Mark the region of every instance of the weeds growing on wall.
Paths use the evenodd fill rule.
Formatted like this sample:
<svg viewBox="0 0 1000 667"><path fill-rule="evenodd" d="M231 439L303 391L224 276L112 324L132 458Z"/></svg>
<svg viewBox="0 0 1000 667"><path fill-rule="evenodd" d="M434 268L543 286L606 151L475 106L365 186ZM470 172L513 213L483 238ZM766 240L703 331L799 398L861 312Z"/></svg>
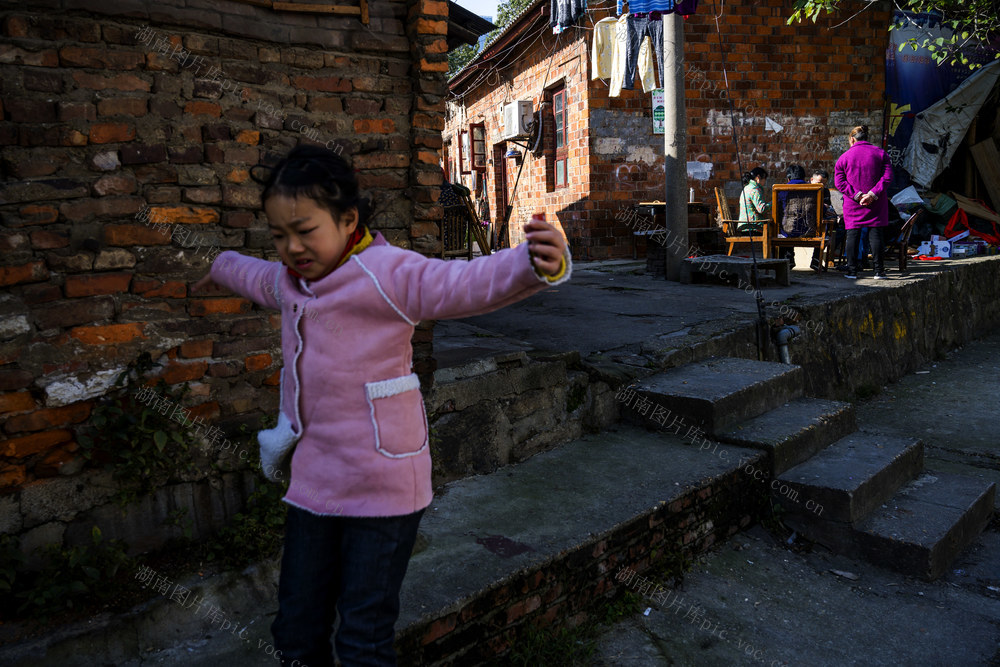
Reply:
<svg viewBox="0 0 1000 667"><path fill-rule="evenodd" d="M38 565L37 569L26 569L26 558L21 551L18 539L11 535L4 535L0 540L0 609L4 610L0 618L34 618L43 620L52 615L83 606L99 606L116 596L121 586L115 586L116 576L131 561L121 540L105 540L96 525L91 532L91 543L67 548L54 545L43 547L32 555L32 562Z"/></svg>
<svg viewBox="0 0 1000 667"><path fill-rule="evenodd" d="M115 478L122 486L115 498L123 507L165 482L193 469L192 455L199 440L194 433L136 400L135 393L143 382L146 373L160 365L152 361L149 353L143 353L116 378L113 390L100 399L94 409L90 419L77 433L77 440L82 448L85 458L97 464L111 468ZM161 378L157 386L160 394L179 404L189 390L186 382L180 390L171 390Z"/></svg>

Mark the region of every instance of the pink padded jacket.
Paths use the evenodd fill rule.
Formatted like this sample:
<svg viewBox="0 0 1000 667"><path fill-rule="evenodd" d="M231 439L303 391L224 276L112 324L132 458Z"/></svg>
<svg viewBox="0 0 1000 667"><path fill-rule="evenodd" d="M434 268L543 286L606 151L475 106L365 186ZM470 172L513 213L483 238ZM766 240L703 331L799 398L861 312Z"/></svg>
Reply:
<svg viewBox="0 0 1000 667"><path fill-rule="evenodd" d="M555 283L538 276L530 263L527 244L467 262L433 259L389 245L379 233L370 245L323 278L312 282L292 277L281 262L270 262L229 251L219 254L211 269L211 279L260 305L281 310L283 363L279 425L297 443L291 462L291 484L284 501L316 514L373 517L409 514L426 507L432 500L431 465L427 420L417 377L411 371L413 329L419 320L469 317L500 308L569 279L572 265L567 251L565 274Z"/></svg>

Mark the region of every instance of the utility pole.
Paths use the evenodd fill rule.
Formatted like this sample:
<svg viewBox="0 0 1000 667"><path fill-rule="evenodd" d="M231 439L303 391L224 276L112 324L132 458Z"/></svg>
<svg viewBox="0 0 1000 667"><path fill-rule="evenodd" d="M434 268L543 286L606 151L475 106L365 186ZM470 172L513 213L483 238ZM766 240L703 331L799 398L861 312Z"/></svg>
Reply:
<svg viewBox="0 0 1000 667"><path fill-rule="evenodd" d="M688 197L686 155L686 113L684 79L684 19L676 13L663 14L664 61L662 71L664 94L665 215L667 232L666 246L666 279L679 282L681 264L688 252L688 216L687 201Z"/></svg>

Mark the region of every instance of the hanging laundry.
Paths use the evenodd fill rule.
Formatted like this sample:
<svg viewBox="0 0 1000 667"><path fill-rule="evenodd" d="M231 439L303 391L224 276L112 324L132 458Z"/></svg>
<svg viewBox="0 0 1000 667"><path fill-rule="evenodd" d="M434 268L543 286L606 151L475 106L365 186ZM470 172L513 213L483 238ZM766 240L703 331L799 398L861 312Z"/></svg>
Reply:
<svg viewBox="0 0 1000 667"><path fill-rule="evenodd" d="M611 77L613 72L614 54L616 44L615 35L617 20L612 18L606 18L597 22L594 26L591 63L592 61L592 79Z"/></svg>
<svg viewBox="0 0 1000 667"><path fill-rule="evenodd" d="M656 58L661 84L663 79L663 21L650 21L647 17L639 18L628 15L626 27L626 61L625 65L623 89L632 90L638 62L643 41L647 36L652 40L653 47L656 53ZM644 77L644 73L639 74Z"/></svg>
<svg viewBox="0 0 1000 667"><path fill-rule="evenodd" d="M586 13L587 5L586 0L551 0L550 11L550 25L553 29L553 33L558 33L567 28L574 25L580 16Z"/></svg>
<svg viewBox="0 0 1000 667"><path fill-rule="evenodd" d="M675 0L630 0L628 3L628 13L632 15L639 14L646 14L653 11L657 11L663 13L672 13L675 9ZM623 0L618 0L617 5L617 12L619 16L623 13Z"/></svg>
<svg viewBox="0 0 1000 667"><path fill-rule="evenodd" d="M628 22L635 17L625 15L617 19L611 72L610 97L619 97L622 89L633 89L633 82L637 69L642 82L644 91L649 92L656 87L656 77L653 67L652 51L650 45L650 40L648 36L644 37L638 48L638 53L634 54L630 49L630 43L628 39ZM628 61L635 56L630 75L628 73ZM662 31L660 44L662 45Z"/></svg>

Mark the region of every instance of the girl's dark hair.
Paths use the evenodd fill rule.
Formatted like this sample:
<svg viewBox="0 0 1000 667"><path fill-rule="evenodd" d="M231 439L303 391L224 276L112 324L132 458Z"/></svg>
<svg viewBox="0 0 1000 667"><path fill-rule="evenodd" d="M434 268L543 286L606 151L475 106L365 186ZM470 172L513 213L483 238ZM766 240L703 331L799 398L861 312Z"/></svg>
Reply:
<svg viewBox="0 0 1000 667"><path fill-rule="evenodd" d="M369 201L359 196L359 188L354 171L346 160L324 147L312 145L299 145L294 148L271 169L270 174L265 180L261 197L262 205L272 196L285 196L291 198L304 197L312 200L336 218L353 207L358 209L359 227L367 222L369 211Z"/></svg>
<svg viewBox="0 0 1000 667"><path fill-rule="evenodd" d="M812 173L813 176L818 175L825 179L829 179L829 172L823 169L817 168Z"/></svg>
<svg viewBox="0 0 1000 667"><path fill-rule="evenodd" d="M859 125L852 129L849 136L854 138L858 141L867 141L869 136L869 129L867 125Z"/></svg>
<svg viewBox="0 0 1000 667"><path fill-rule="evenodd" d="M754 179L761 176L768 179L768 172L761 167L756 167L750 171L745 173L742 178L743 185L747 185Z"/></svg>
<svg viewBox="0 0 1000 667"><path fill-rule="evenodd" d="M786 171L786 176L787 180L805 180L805 170L801 165L789 165Z"/></svg>

